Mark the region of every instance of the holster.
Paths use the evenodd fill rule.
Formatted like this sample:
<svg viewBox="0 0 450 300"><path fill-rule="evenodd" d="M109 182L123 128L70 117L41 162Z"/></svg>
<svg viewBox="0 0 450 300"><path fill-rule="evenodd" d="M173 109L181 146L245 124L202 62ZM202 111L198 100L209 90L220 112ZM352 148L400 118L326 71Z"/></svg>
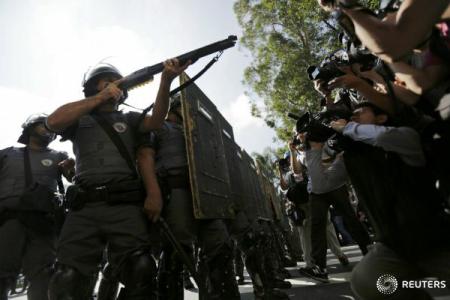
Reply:
<svg viewBox="0 0 450 300"><path fill-rule="evenodd" d="M130 203L139 203L144 201L145 197L145 190L142 184L139 180L135 180L131 181L126 181L108 185L93 187L84 187L80 185L73 185L68 187L66 194L66 198L68 209L73 211L83 208L86 203L105 202L112 205L117 204Z"/></svg>
<svg viewBox="0 0 450 300"><path fill-rule="evenodd" d="M81 209L84 205L85 204L85 200L83 196L83 193L79 185L71 185L67 188L65 197L66 199L66 205L69 210L74 211Z"/></svg>
<svg viewBox="0 0 450 300"><path fill-rule="evenodd" d="M188 168L179 168L175 169L168 170L164 169L158 170L157 174L158 178L158 182L160 186L162 193L165 198L168 198L172 189L190 189L189 171Z"/></svg>

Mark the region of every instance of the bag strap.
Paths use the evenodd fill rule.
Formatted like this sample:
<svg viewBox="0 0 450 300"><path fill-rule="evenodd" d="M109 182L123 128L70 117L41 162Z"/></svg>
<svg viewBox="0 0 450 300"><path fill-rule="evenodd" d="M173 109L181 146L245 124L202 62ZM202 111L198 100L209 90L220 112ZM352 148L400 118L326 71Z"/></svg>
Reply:
<svg viewBox="0 0 450 300"><path fill-rule="evenodd" d="M32 183L33 179L32 177L30 161L29 150L27 146L24 149L23 154L24 164L25 182L25 189L29 187Z"/></svg>
<svg viewBox="0 0 450 300"><path fill-rule="evenodd" d="M138 175L135 166L131 157L123 141L118 134L104 116L100 114L94 114L90 114L93 118L100 126L108 136L114 144L122 157L127 163L128 166L132 172L134 177L138 179Z"/></svg>

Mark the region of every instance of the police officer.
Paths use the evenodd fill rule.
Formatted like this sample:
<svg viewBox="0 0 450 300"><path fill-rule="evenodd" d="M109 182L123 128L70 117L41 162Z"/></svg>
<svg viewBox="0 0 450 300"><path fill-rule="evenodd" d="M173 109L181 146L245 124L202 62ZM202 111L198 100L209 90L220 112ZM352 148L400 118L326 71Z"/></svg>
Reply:
<svg viewBox="0 0 450 300"><path fill-rule="evenodd" d="M118 105L124 101L127 95L118 88L122 75L114 66L107 64L100 64L87 73L83 84L85 99L65 104L50 115L47 120L47 127L53 131L72 141L74 153L77 158L75 184L67 193L70 209L59 240L57 255L59 264L50 284L49 299L89 299L91 293L90 282L93 274L97 273L104 249L108 248L108 260L117 277L124 286L119 295L119 299L155 299L154 291L155 263L148 250L149 244L147 217L144 213L143 206L147 208L146 212L151 216L158 213L161 200L145 181L147 197L136 170L136 151L141 151L143 144L139 142L139 134L161 127L167 113L169 104L169 92L171 83L188 65L181 66L176 58L165 61L160 84L152 115L145 116L141 123L138 113L118 111Z"/></svg>
<svg viewBox="0 0 450 300"><path fill-rule="evenodd" d="M280 279L277 274L278 268L273 261L274 257L270 254L273 250L271 248L271 236L267 235L267 230L266 226L257 220L253 220L244 210L238 210L235 218L231 222L230 231L244 257L244 262L248 273L252 281L254 295L256 300L290 299L288 295L278 288L289 288L286 282Z"/></svg>
<svg viewBox="0 0 450 300"><path fill-rule="evenodd" d="M8 287L22 269L26 279L30 281L28 292L28 299L46 300L48 283L55 260L55 251L56 233L54 221L54 215L57 204L55 193L62 174L71 179L74 163L65 152L61 152L50 149L48 145L54 140L55 135L44 128L45 115L33 115L22 125L23 131L18 142L27 145L23 148L11 147L0 150L0 299L7 299Z"/></svg>
<svg viewBox="0 0 450 300"><path fill-rule="evenodd" d="M233 259L232 244L224 222L220 219L202 220L195 220L193 213L193 201L191 195L188 172L188 165L182 121L181 104L179 97L174 97L166 120L163 127L154 133L154 147L156 154L156 168L163 192L167 196L164 201L163 215L174 234L186 249L190 249L193 241L198 239L199 245L201 249L211 286L208 299L240 299L238 288L234 275L232 259ZM165 247L163 263L165 269L160 276L160 289L163 299L183 299L182 263L169 247Z"/></svg>

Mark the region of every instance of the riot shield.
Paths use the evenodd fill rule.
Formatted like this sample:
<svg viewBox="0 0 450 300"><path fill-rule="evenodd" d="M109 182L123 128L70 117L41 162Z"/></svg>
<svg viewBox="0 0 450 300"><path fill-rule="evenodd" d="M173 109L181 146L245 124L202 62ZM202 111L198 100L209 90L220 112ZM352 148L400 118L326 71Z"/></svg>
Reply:
<svg viewBox="0 0 450 300"><path fill-rule="evenodd" d="M242 186L242 195L240 204L237 209L242 209L250 220L255 220L258 216L257 209L256 192L256 188L253 187L254 182L251 179L252 174L250 165L244 153L245 153L240 147L236 145L236 151L238 158L239 165L239 169L242 179L246 182Z"/></svg>
<svg viewBox="0 0 450 300"><path fill-rule="evenodd" d="M191 84L181 92L181 98L184 130L188 160L190 180L193 202L194 216L198 219L234 218L233 200L232 202L228 168L225 156L222 134L219 122L219 113L216 107L200 89L197 85ZM181 85L190 79L184 72L180 77Z"/></svg>
<svg viewBox="0 0 450 300"><path fill-rule="evenodd" d="M280 201L278 197L274 186L270 180L268 174L265 172L263 167L257 163L257 169L261 184L264 191L265 200L264 207L266 211L266 215L271 219L277 220L281 220L282 216L281 205Z"/></svg>
<svg viewBox="0 0 450 300"><path fill-rule="evenodd" d="M266 182L268 193L270 196L270 202L269 202L272 207L272 208L274 215L274 219L278 221L282 220L282 212L281 201L276 191L274 186L270 180L266 178Z"/></svg>
<svg viewBox="0 0 450 300"><path fill-rule="evenodd" d="M261 206L261 216L267 219L271 219L272 221L274 214L271 205L271 200L265 175L258 164L256 164L256 169L258 181L261 187L261 189L263 193L260 206Z"/></svg>
<svg viewBox="0 0 450 300"><path fill-rule="evenodd" d="M256 214L256 218L269 218L268 211L266 203L265 194L261 181L257 172L257 169L253 159L244 151L242 151L243 160L246 165L247 173L246 179L248 184L251 189L251 193L252 197L250 200L251 201L247 206L250 213Z"/></svg>
<svg viewBox="0 0 450 300"><path fill-rule="evenodd" d="M240 168L239 147L234 141L233 128L226 120L222 115L219 115L219 120L226 159L229 173L231 193L232 200L234 204L236 209L240 210L244 207L243 199L244 193L245 195L243 184L244 186L242 172Z"/></svg>

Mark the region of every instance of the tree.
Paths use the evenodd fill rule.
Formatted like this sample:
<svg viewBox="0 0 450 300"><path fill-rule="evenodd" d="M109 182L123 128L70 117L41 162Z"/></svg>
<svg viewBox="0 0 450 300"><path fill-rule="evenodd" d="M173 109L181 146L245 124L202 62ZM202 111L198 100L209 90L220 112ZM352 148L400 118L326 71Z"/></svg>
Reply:
<svg viewBox="0 0 450 300"><path fill-rule="evenodd" d="M264 118L265 122L276 131L278 138L285 141L291 137L294 121L286 116L288 112L300 113L307 110L316 110L319 106L319 97L307 75L306 70L310 65L317 64L331 51L339 49L338 34L332 21L328 21L328 15L318 7L316 0L237 0L234 5L234 10L243 32L240 43L250 51L253 60L244 72L244 83L250 87L250 95L254 94L263 99L264 107L257 107L255 99L251 102L253 116Z"/></svg>
<svg viewBox="0 0 450 300"><path fill-rule="evenodd" d="M259 167L261 167L263 173L276 188L278 190L280 183L278 172L278 164L276 163L279 158L283 157L283 153L282 153L281 149L275 150L267 146L262 153L258 153L254 152L250 154L254 159Z"/></svg>

